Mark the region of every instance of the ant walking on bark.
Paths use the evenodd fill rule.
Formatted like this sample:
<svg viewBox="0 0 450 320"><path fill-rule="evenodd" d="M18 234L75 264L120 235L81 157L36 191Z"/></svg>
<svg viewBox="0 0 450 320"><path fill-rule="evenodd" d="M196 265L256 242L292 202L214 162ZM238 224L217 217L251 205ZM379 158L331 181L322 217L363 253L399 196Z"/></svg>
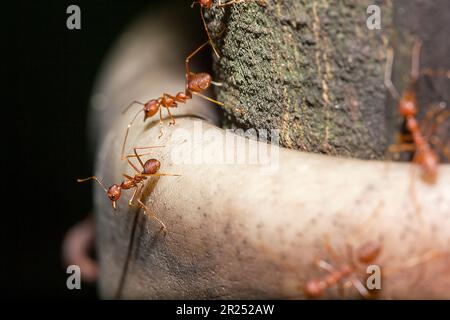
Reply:
<svg viewBox="0 0 450 320"><path fill-rule="evenodd" d="M136 113L127 127L122 147L121 155L121 159L124 160L125 148L128 135L131 127L138 116L142 111L144 114L144 121L150 117L154 116L159 110L160 124L161 128L163 121L162 112L162 108L166 108L166 109L171 120L170 124L175 125L175 119L172 115L169 108L174 108L178 106L178 103L186 103L187 99L192 99L193 94L203 98L218 105L223 106L223 103L206 96L201 93L209 88L211 84L220 85L212 81L211 75L205 72L199 73L191 73L189 65L190 59L209 43L212 43L208 40L194 51L185 59L186 77L186 84L184 92L178 92L175 96L165 93L160 97L156 99L152 99L144 103L139 101L134 101L122 112L125 113L132 105L137 104L144 107ZM162 128L159 135L162 136Z"/></svg>
<svg viewBox="0 0 450 320"><path fill-rule="evenodd" d="M112 204L112 206L116 211L116 203L120 198L123 190L134 189L133 193L128 203L129 206L143 209L146 215L156 220L161 226L162 230L165 234L167 229L164 223L139 199L138 195L140 195L146 179L151 176L180 176L179 174L161 173L159 171L161 164L159 160L153 158L143 162L140 155L138 154L137 150L141 150L153 148L162 146L153 146L151 147L145 147L133 148L134 155L126 156L128 163L134 170L136 172L134 176L123 174L125 178L120 184L114 184L107 188L105 186L96 176L93 176L81 179L77 179L78 182L84 182L90 180L96 181L104 190ZM136 157L143 170L139 170L135 164L129 159L132 157Z"/></svg>
<svg viewBox="0 0 450 320"><path fill-rule="evenodd" d="M398 108L400 115L404 118L407 130L411 136L413 144L406 144L394 145L389 148L389 152L415 151L413 161L421 166L424 180L430 183L436 182L439 158L436 152L432 149L429 141L429 137L424 134L423 129L417 120L418 106L415 88L420 75L420 55L422 44L421 40L416 40L413 47L411 69L409 83L401 96L393 84L391 78L393 59L393 51L391 47L388 51L385 75L385 85L388 90L394 99L398 101ZM448 76L450 72L436 72L428 68L423 74L430 76ZM441 122L449 115L446 115L438 121Z"/></svg>

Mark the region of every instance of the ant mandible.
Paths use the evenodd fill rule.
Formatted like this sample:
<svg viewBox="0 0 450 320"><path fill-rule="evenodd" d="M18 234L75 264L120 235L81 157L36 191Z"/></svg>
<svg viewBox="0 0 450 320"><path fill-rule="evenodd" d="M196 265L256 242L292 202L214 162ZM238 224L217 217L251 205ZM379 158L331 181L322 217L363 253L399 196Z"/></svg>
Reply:
<svg viewBox="0 0 450 320"><path fill-rule="evenodd" d="M217 58L220 59L220 56L217 49L214 44L211 37L204 17L204 13L203 10L205 9L209 9L213 7L213 1L214 0L197 0L192 3L191 8L193 8L195 4L199 3L200 7L200 13L203 24L209 40L211 44L213 50ZM217 8L224 7L235 4L247 2L256 2L260 5L262 6L266 6L266 4L265 0L231 0L225 3L221 3L221 1L219 0L217 4L214 5Z"/></svg>
<svg viewBox="0 0 450 320"><path fill-rule="evenodd" d="M343 264L338 268L323 260L319 260L316 264L330 274L320 279L314 279L307 281L304 290L306 295L311 298L320 298L328 288L332 287L345 279L349 280L351 285L365 298L370 298L370 293L358 278L356 278L355 273L357 269L357 263L364 264L368 264L372 262L380 255L381 249L381 245L377 242L368 241L357 249L356 256L357 262L355 262L353 258L352 250L350 246L347 247L349 256L348 262ZM339 260L330 245L326 247L331 253L335 260Z"/></svg>
<svg viewBox="0 0 450 320"><path fill-rule="evenodd" d="M422 168L424 180L430 183L435 183L437 176L437 172L439 159L435 151L431 148L430 144L423 133L416 117L418 112L418 106L415 89L414 90L420 75L420 55L422 43L419 39L414 42L412 53L412 59L409 83L401 96L393 84L391 78L393 58L393 49L389 47L388 51L384 82L386 87L394 99L398 101L398 109L400 114L405 120L407 129L411 135L415 151L413 161L419 164ZM434 73L431 69L427 69L424 73L430 76L435 75L440 75L448 77L449 73ZM405 148L406 151L411 148Z"/></svg>
<svg viewBox="0 0 450 320"><path fill-rule="evenodd" d="M121 159L124 160L125 148L128 135L131 127L138 116L142 111L144 114L144 121L150 117L154 116L159 111L160 125L161 127L163 122L162 113L162 107L165 107L171 120L170 124L175 125L175 119L172 115L169 108L174 108L178 106L178 103L186 103L187 99L192 99L192 95L194 94L223 107L224 104L202 94L201 92L207 90L211 84L219 85L213 81L211 75L205 72L199 73L191 73L189 65L190 59L194 56L211 41L208 41L204 43L193 52L185 59L186 77L186 84L184 92L178 92L175 96L165 93L160 97L156 99L152 99L144 103L139 101L134 101L121 113L125 113L132 105L137 104L144 107L136 113L127 127L121 151ZM162 129L160 132L160 138L162 134Z"/></svg>
<svg viewBox="0 0 450 320"><path fill-rule="evenodd" d="M149 209L139 198L136 205L134 202L137 194L141 191L144 186L144 181L150 176L181 176L178 174L160 173L159 171L161 164L159 160L153 158L143 162L140 155L138 154L137 150L141 150L159 147L164 147L162 146L152 146L150 147L145 147L133 148L134 155L129 155L126 157L129 164L136 172L134 176L123 174L125 178L120 184L114 184L107 188L105 186L96 176L93 176L81 179L77 179L78 182L84 182L90 180L95 180L104 190L111 203L114 210L116 210L116 203L120 198L122 194L122 190L134 189L132 196L127 204L131 207L142 208L147 215L159 222L161 229L165 234L167 229L164 223L152 212ZM142 168L140 171L130 160L131 157L136 157Z"/></svg>

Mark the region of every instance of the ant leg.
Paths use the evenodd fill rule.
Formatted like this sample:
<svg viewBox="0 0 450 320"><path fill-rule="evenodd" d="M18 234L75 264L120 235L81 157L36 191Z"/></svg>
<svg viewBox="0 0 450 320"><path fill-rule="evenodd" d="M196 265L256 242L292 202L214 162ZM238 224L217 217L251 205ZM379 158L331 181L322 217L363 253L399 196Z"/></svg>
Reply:
<svg viewBox="0 0 450 320"><path fill-rule="evenodd" d="M393 144L389 145L385 153L385 157L386 161L385 160L386 167L385 165L385 170L388 170L390 162L394 160L398 160L401 152L413 152L417 149L414 143L401 143L399 144Z"/></svg>
<svg viewBox="0 0 450 320"><path fill-rule="evenodd" d="M255 2L262 6L266 6L267 5L265 0L230 0L225 3L221 3L221 1L215 6L218 7L224 7L229 5L241 3L248 2Z"/></svg>
<svg viewBox="0 0 450 320"><path fill-rule="evenodd" d="M159 112L159 119L160 117L159 124L160 130L158 138L159 140L162 137L163 133L163 123L162 110L160 107Z"/></svg>
<svg viewBox="0 0 450 320"><path fill-rule="evenodd" d="M134 154L134 155L137 159L139 163L142 167L143 170L144 168L144 163L141 158L141 157L137 152L138 149L144 149L153 148L151 147L142 147L140 148L133 148ZM136 172L137 174L141 174L142 171L138 171L140 170L133 164L128 156L126 158L128 162Z"/></svg>
<svg viewBox="0 0 450 320"><path fill-rule="evenodd" d="M140 188L136 186L134 189L132 196L129 201L128 204L129 206L133 206L132 205L136 195L139 192L137 191L141 189Z"/></svg>
<svg viewBox="0 0 450 320"><path fill-rule="evenodd" d="M142 160L138 154L137 152L137 148L133 148L133 151L138 161L141 165L144 170L144 164ZM130 161L129 158L128 160Z"/></svg>
<svg viewBox="0 0 450 320"><path fill-rule="evenodd" d="M392 81L392 73L393 59L394 53L392 48L389 48L387 52L387 58L385 70L384 81L385 86L391 95L395 100L399 100L400 99L400 95L398 91L394 85Z"/></svg>
<svg viewBox="0 0 450 320"><path fill-rule="evenodd" d="M224 106L224 103L217 101L200 93L196 92L191 92L194 94L207 100L216 104L220 106Z"/></svg>
<svg viewBox="0 0 450 320"><path fill-rule="evenodd" d="M430 140L430 143L436 146L437 146L442 154L446 159L450 161L450 145L448 146L444 145L438 138L435 138Z"/></svg>
<svg viewBox="0 0 450 320"><path fill-rule="evenodd" d="M397 141L400 141L405 143L408 142L413 142L413 139L411 134L409 133L398 133L397 136Z"/></svg>
<svg viewBox="0 0 450 320"><path fill-rule="evenodd" d="M155 145L157 146L141 147L137 147L133 149L139 150L143 150L155 148L161 148L166 146L164 145ZM143 153L139 154L140 157L151 154L151 152L145 152L147 153ZM132 155L127 155L126 158L136 158L136 155L134 154L130 154Z"/></svg>
<svg viewBox="0 0 450 320"><path fill-rule="evenodd" d="M164 173L159 173L159 172L157 173L150 174L148 173L139 173L140 176L181 176L181 174Z"/></svg>
<svg viewBox="0 0 450 320"><path fill-rule="evenodd" d="M208 37L209 41L214 52L217 58L219 59L221 58L218 52L216 47L213 42L207 26L207 24L204 17L203 8L204 7L200 6L200 13L203 24Z"/></svg>
<svg viewBox="0 0 450 320"><path fill-rule="evenodd" d="M176 122L175 119L171 113L169 107L166 107L168 114L171 120L169 124L170 125L175 125Z"/></svg>
<svg viewBox="0 0 450 320"><path fill-rule="evenodd" d="M335 251L332 246L330 242L329 236L327 235L325 235L324 238L324 243L325 249L330 255L334 261L339 263L341 260L339 256Z"/></svg>
<svg viewBox="0 0 450 320"><path fill-rule="evenodd" d="M444 70L442 69L434 70L430 68L426 68L426 69L422 71L422 75L423 74L429 77L440 77L449 78L450 80L450 70Z"/></svg>
<svg viewBox="0 0 450 320"><path fill-rule="evenodd" d="M219 82L211 80L211 84L215 86L219 86L219 87L223 86L223 83L221 82ZM192 76L196 74L192 72L190 72L190 76L191 74Z"/></svg>
<svg viewBox="0 0 450 320"><path fill-rule="evenodd" d="M155 219L161 225L161 229L164 233L165 236L167 233L167 229L165 225L154 213L149 210L147 206L139 199L138 198L138 203L149 217Z"/></svg>
<svg viewBox="0 0 450 320"><path fill-rule="evenodd" d="M221 82L211 81L211 84L215 86L223 86L223 83Z"/></svg>
<svg viewBox="0 0 450 320"><path fill-rule="evenodd" d="M420 203L419 203L416 190L415 178L416 172L416 166L412 165L411 164L411 169L409 185L409 192L411 196L412 200L412 204L415 210L415 212L419 219L422 220L422 216L421 212L422 212ZM414 156L412 161L413 163L417 163L418 153L416 152Z"/></svg>
<svg viewBox="0 0 450 320"><path fill-rule="evenodd" d="M329 273L333 273L337 271L337 270L334 266L327 262L321 259L317 261L316 262L317 266L322 269L328 272Z"/></svg>
<svg viewBox="0 0 450 320"><path fill-rule="evenodd" d="M191 74L189 65L190 61L190 59L194 56L204 47L209 43L210 43L210 40L207 41L201 45L199 47L186 57L185 62L186 72L185 77L186 75L186 84L188 83L190 74Z"/></svg>
<svg viewBox="0 0 450 320"><path fill-rule="evenodd" d="M131 167L135 170L137 174L140 174L141 172L131 161L128 157L127 160Z"/></svg>
<svg viewBox="0 0 450 320"><path fill-rule="evenodd" d="M416 147L414 143L402 143L398 144L393 144L388 147L388 152L392 154L404 152L414 152L416 149Z"/></svg>
<svg viewBox="0 0 450 320"><path fill-rule="evenodd" d="M431 136L436 130L446 119L450 117L450 110L447 110L438 115L432 125L428 126L426 134L424 134L424 135L428 140ZM427 122L427 126L428 125L429 119Z"/></svg>
<svg viewBox="0 0 450 320"><path fill-rule="evenodd" d="M361 280L358 279L353 275L349 277L349 279L354 288L359 292L364 299L370 299L371 296L369 291L366 288L361 281Z"/></svg>
<svg viewBox="0 0 450 320"><path fill-rule="evenodd" d="M411 75L410 73L411 79L411 84L415 84L417 81L420 75L420 57L422 45L422 41L418 39L416 39L413 46L411 60L412 58L411 65Z"/></svg>
<svg viewBox="0 0 450 320"><path fill-rule="evenodd" d="M172 121L168 124L171 125L175 125L176 122L175 119L171 113L169 108L170 107L166 106L165 107L171 120ZM163 96L166 97L173 99L175 101L177 100L175 99L177 98L169 94L165 93L164 92ZM176 101L175 103L176 104L172 107L177 107Z"/></svg>
<svg viewBox="0 0 450 320"><path fill-rule="evenodd" d="M121 153L121 160L123 160L127 157L124 157L125 151L126 142L128 137L129 131L134 122L140 113L144 111L144 109L140 109L132 119L128 125L126 131L122 146Z"/></svg>

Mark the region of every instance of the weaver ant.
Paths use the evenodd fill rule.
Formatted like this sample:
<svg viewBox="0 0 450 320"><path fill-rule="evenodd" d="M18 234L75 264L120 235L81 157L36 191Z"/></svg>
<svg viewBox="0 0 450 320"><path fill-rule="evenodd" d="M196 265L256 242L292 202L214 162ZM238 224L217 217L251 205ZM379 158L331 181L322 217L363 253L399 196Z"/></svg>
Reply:
<svg viewBox="0 0 450 320"><path fill-rule="evenodd" d="M145 147L133 148L134 155L129 155L126 157L129 164L136 172L134 176L123 174L125 178L120 184L114 184L107 188L105 186L96 176L93 176L81 179L77 179L78 182L84 182L90 180L94 180L103 188L112 204L113 209L116 210L116 203L120 198L122 194L122 190L134 189L132 196L127 204L132 207L142 208L147 215L159 222L165 234L167 229L163 222L152 212L148 208L140 199L137 199L137 204L133 203L137 194L141 192L144 185L144 181L150 176L181 176L178 174L160 173L159 171L161 164L159 160L153 158L143 162L140 155L136 151L141 150L159 147L163 146L152 146L150 147ZM140 171L130 160L131 157L136 157L142 168Z"/></svg>
<svg viewBox="0 0 450 320"><path fill-rule="evenodd" d="M220 59L220 56L213 42L211 37L204 17L204 13L203 10L205 9L209 9L213 7L213 0L197 0L192 3L191 8L195 6L194 5L198 3L200 6L200 13L203 24L209 40L211 44L213 50L217 58ZM265 0L232 0L228 1L225 3L221 3L221 1L219 0L217 4L214 4L214 7L217 8L223 7L235 4L247 2L256 2L260 5L262 6L266 6L266 4Z"/></svg>
<svg viewBox="0 0 450 320"><path fill-rule="evenodd" d="M405 151L415 151L413 162L417 163L421 166L423 173L423 177L426 182L433 183L436 181L439 158L436 152L432 149L427 137L424 133L416 117L418 112L418 106L415 89L414 90L420 75L420 68L419 64L422 42L417 39L414 43L412 53L412 59L409 83L401 96L393 84L391 78L393 58L393 50L389 47L384 81L386 87L394 99L398 101L398 109L400 114L405 120L406 127L412 138L413 145L407 145L403 144L399 146L392 146L388 149L394 153L394 150ZM423 73L429 76L441 76L450 77L450 72L436 72L428 68Z"/></svg>
<svg viewBox="0 0 450 320"><path fill-rule="evenodd" d="M175 96L165 93L160 97L156 99L152 99L144 103L139 101L134 101L121 113L125 113L132 105L137 104L144 107L140 110L139 110L128 125L123 142L121 154L121 160L125 159L124 155L126 142L128 136L129 130L140 113L144 112L144 121L148 118L154 116L159 111L160 125L161 127L163 122L162 117L162 107L165 107L171 120L170 124L175 125L175 119L172 115L169 108L174 108L178 106L178 103L186 103L187 99L192 99L192 95L194 94L223 107L224 104L202 94L201 92L207 90L211 84L220 85L212 81L211 75L205 72L199 73L191 73L189 65L190 59L200 51L204 47L211 42L208 40L194 51L185 59L186 77L186 84L184 92L178 92ZM162 129L160 132L160 138L162 134Z"/></svg>
<svg viewBox="0 0 450 320"><path fill-rule="evenodd" d="M367 242L356 250L356 262L353 258L352 248L349 246L347 247L349 258L347 262L343 264L338 268L323 260L317 261L317 265L321 268L327 271L330 274L322 278L310 280L306 282L304 289L306 295L311 298L320 298L327 289L336 285L344 280L348 280L351 285L366 299L371 297L370 293L359 279L354 275L357 270L357 263L364 264L366 265L372 262L379 256L381 249L381 245L377 242ZM327 244L326 248L330 253L335 261L339 261L338 257L335 253L331 246Z"/></svg>

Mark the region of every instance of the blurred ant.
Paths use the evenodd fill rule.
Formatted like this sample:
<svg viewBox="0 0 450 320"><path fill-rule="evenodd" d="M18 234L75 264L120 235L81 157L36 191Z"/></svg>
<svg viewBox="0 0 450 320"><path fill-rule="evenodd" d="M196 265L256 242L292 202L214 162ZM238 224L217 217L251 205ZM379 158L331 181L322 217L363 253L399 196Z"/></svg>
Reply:
<svg viewBox="0 0 450 320"><path fill-rule="evenodd" d="M314 298L319 298L324 294L326 290L346 280L365 298L367 299L371 297L371 293L355 275L358 268L357 263L367 265L375 260L380 255L381 249L381 245L377 242L367 242L359 247L356 252L356 262L353 258L352 246L347 246L348 254L348 261L342 264L338 267L335 267L329 263L323 260L318 260L317 265L328 272L329 274L322 278L314 279L307 281L304 290L307 297ZM327 243L326 248L330 253L335 261L339 262L339 258L330 245Z"/></svg>
<svg viewBox="0 0 450 320"><path fill-rule="evenodd" d="M160 173L159 171L161 164L159 160L153 158L143 162L140 155L136 152L139 150L154 148L164 146L153 146L149 147L133 148L134 155L129 155L126 157L129 164L137 173L133 176L122 174L126 178L119 184L114 184L107 188L105 186L96 176L93 176L81 179L77 179L78 182L84 182L90 180L94 180L103 188L112 204L113 209L116 210L116 203L120 198L123 190L134 189L132 196L127 204L131 207L142 208L147 215L159 222L161 229L165 234L167 229L164 223L152 212L149 209L136 195L141 192L144 186L144 181L150 176L181 176L178 174ZM131 157L136 157L142 168L140 171L130 160ZM137 197L137 204L133 202Z"/></svg>
<svg viewBox="0 0 450 320"><path fill-rule="evenodd" d="M152 99L144 103L139 101L134 101L121 113L125 113L132 105L137 104L143 106L143 108L137 112L127 127L122 147L121 155L121 159L124 160L125 148L128 135L131 127L138 116L142 111L144 114L144 121L148 118L154 116L159 110L160 126L162 127L163 120L162 115L162 108L166 108L166 109L171 120L170 124L175 125L175 119L172 115L169 108L174 108L178 106L178 103L186 103L187 99L192 99L192 95L194 94L223 107L224 104L220 102L201 94L201 92L207 90L211 84L221 85L211 80L212 78L210 74L204 72L200 73L191 73L189 65L190 59L194 56L211 41L208 40L198 48L185 59L186 74L186 84L184 92L178 92L175 96L165 93L160 97L156 99ZM160 138L162 134L162 128L160 131Z"/></svg>
<svg viewBox="0 0 450 320"><path fill-rule="evenodd" d="M262 6L266 6L266 1L264 0L232 0L228 1L225 3L221 3L221 0L218 1L218 3L213 5L213 0L197 0L192 3L191 8L193 8L195 4L199 3L200 7L200 13L203 24L209 40L211 44L213 50L217 58L220 59L220 56L213 42L211 37L204 17L204 13L203 10L206 9L210 9L214 6L216 8L224 7L235 4L247 2L255 2Z"/></svg>
<svg viewBox="0 0 450 320"><path fill-rule="evenodd" d="M413 161L421 166L424 180L429 183L433 183L436 181L439 158L436 152L432 149L427 137L423 131L417 120L418 106L415 88L420 75L420 54L422 45L422 41L416 40L413 45L411 69L409 83L407 87L403 92L401 96L393 84L391 78L393 58L393 52L392 47L388 49L386 69L384 82L386 87L394 99L398 101L398 109L400 114L405 120L406 127L412 139L413 144L405 144L390 146L388 150L392 152L405 151L415 151ZM426 69L424 73L429 76L443 76L448 77L450 72L436 72L430 69Z"/></svg>

